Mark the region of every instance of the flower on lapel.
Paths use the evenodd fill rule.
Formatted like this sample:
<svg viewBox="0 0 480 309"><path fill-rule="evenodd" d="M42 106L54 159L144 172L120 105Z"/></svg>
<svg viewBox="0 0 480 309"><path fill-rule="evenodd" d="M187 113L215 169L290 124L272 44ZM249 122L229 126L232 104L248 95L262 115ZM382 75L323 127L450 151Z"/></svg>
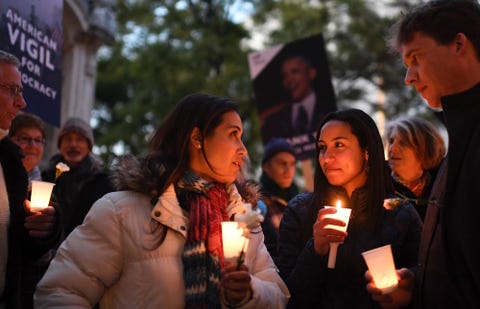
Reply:
<svg viewBox="0 0 480 309"><path fill-rule="evenodd" d="M383 206L384 208L388 210L392 210L396 208L404 202L404 199L396 197L397 198L390 198L384 199Z"/></svg>

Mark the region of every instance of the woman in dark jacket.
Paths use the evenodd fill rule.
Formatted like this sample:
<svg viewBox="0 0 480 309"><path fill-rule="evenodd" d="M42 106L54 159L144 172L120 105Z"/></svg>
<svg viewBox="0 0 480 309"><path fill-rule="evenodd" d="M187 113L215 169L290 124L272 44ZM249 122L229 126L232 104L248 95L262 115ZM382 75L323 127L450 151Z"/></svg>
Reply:
<svg viewBox="0 0 480 309"><path fill-rule="evenodd" d="M317 151L318 157L314 182L314 193L300 194L289 203L280 226L280 245L278 266L282 277L289 287L292 297L289 303L289 308L373 308L377 306L366 291L364 273L368 269L360 253L391 243L396 266L411 266L416 262L421 230L421 220L411 203L402 201L386 209L383 205L386 198L393 198L393 187L386 167L381 137L373 120L364 112L354 109L332 112L321 121L317 135ZM342 225L340 221L324 217L336 211L331 209L325 209L323 205L334 205L337 200L342 201L344 207L352 208L352 212L346 233L330 228L325 228L327 224ZM331 269L327 267L330 242L341 242L337 252L335 268Z"/></svg>
<svg viewBox="0 0 480 309"><path fill-rule="evenodd" d="M390 123L386 132L388 143L388 163L390 168L396 195L401 197L410 201L414 206L423 220L426 212L427 204L438 169L446 153L446 148L442 137L437 129L429 122L420 118L404 118L398 119Z"/></svg>

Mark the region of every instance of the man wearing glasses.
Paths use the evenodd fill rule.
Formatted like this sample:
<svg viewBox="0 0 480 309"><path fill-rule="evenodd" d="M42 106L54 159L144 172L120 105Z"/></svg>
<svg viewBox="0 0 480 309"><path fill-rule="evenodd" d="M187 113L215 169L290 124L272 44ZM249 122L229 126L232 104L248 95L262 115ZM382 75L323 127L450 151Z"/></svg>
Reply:
<svg viewBox="0 0 480 309"><path fill-rule="evenodd" d="M32 300L22 298L22 287L20 279L24 270L23 266L27 263L38 258L56 244L58 233L53 232L59 227L55 223L55 209L49 205L43 212L31 213L28 209L29 203L26 199L28 183L27 174L22 164L22 153L19 147L10 140L7 136L13 120L21 109L27 106L22 94L21 74L19 70L19 61L15 56L0 50L0 308L18 308L26 306L26 302L31 304Z"/></svg>

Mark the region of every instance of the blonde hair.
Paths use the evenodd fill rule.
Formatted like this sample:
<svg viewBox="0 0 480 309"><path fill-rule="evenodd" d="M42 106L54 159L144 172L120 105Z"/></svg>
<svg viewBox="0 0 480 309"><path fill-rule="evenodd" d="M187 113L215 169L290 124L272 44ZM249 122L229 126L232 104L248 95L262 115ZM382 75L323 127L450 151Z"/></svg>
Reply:
<svg viewBox="0 0 480 309"><path fill-rule="evenodd" d="M444 140L437 129L432 123L420 118L413 117L411 118L403 118L392 121L387 128L387 137L389 141L392 133L396 130L402 142L411 147L419 159L424 170L429 170L439 165L446 153L446 148Z"/></svg>

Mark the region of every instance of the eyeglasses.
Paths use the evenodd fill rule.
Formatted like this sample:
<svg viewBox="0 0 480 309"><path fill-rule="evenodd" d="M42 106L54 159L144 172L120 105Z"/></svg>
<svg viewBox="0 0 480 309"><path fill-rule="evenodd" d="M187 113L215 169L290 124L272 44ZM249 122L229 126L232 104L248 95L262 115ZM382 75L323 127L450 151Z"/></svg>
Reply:
<svg viewBox="0 0 480 309"><path fill-rule="evenodd" d="M0 87L9 91L9 93L12 98L16 98L18 95L22 95L23 89L22 87L16 85L12 85L4 84L0 83Z"/></svg>
<svg viewBox="0 0 480 309"><path fill-rule="evenodd" d="M46 143L45 139L34 138L23 136L19 136L21 137L16 137L12 138L13 140L18 142L19 144L23 146L27 145L42 146Z"/></svg>

